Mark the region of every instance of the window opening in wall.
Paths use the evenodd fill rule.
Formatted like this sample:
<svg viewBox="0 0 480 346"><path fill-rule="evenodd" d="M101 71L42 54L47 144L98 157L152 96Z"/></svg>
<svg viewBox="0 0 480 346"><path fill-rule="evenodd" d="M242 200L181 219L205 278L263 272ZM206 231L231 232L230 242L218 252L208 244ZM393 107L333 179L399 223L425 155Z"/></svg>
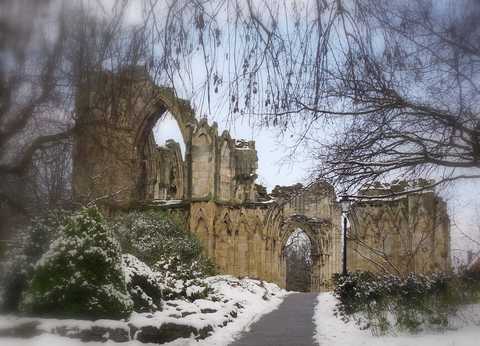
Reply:
<svg viewBox="0 0 480 346"><path fill-rule="evenodd" d="M183 200L185 191L185 152L186 148L184 139L179 126L175 118L167 110L158 120L154 125L145 150L147 177L147 196L151 199L160 201L169 200Z"/></svg>

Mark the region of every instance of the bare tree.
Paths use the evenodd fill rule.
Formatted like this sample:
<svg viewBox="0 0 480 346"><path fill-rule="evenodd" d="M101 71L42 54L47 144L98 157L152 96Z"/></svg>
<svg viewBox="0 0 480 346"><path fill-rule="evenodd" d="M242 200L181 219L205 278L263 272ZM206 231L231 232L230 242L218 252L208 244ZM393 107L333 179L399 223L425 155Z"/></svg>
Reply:
<svg viewBox="0 0 480 346"><path fill-rule="evenodd" d="M52 0L33 1L21 0L17 1L5 1L0 4L0 212L2 220L2 228L21 219L53 207L65 206L70 201L71 149L72 136L82 130L76 114L76 97L78 88L92 88L98 81L93 76L98 76L98 71L107 71L112 74L127 70L133 66L142 65L157 83L170 85L179 79L174 75L194 49L188 31L195 30L187 26L196 18L194 1L183 1L183 8L176 8L179 4L172 2L161 8L153 7L154 2L144 1L133 4L127 1L115 1L108 8L103 1L94 2L84 1L67 2ZM120 86L114 85L105 94L106 100L93 107L99 107L114 103ZM133 5L140 16L132 21L128 16ZM110 109L104 116L115 117L115 109ZM178 56L186 57L182 62ZM1 229L2 238L5 231Z"/></svg>
<svg viewBox="0 0 480 346"><path fill-rule="evenodd" d="M224 30L226 46L220 53L225 55L229 73L211 78L231 82L222 84L228 91L231 114L253 115L261 125L278 127L281 131L292 131L297 134L298 144L308 142L317 161L315 175L343 184L346 189L359 186L368 181L400 175L420 176L433 175L442 182L466 178L478 178L480 153L479 126L480 21L480 6L474 0L446 1L329 0L279 1L263 0L231 3L217 2L219 8L230 15Z"/></svg>
<svg viewBox="0 0 480 346"><path fill-rule="evenodd" d="M478 177L480 152L479 127L479 22L480 7L474 0L431 2L426 0L394 2L383 0L238 1L215 0L195 1L187 0L162 2L147 0L138 2L140 17L135 24L127 24L125 19L132 2L116 0L111 8L105 8L104 2L75 2L76 6L53 0L31 1L3 1L0 13L1 54L0 83L0 176L12 178L27 176L38 151L58 142L65 143L76 129L74 101L75 88L93 72L103 68L115 73L131 65L144 65L156 83L169 85L192 97L200 110L209 109L214 102L227 103L231 114L250 114L264 126L272 126L298 134L298 143L308 142L317 161L315 175L351 187L357 187L367 181L399 174L440 176L440 181ZM0 187L1 204L24 213L26 204ZM62 121L45 121L45 114L58 112ZM86 3L99 4L94 15ZM328 127L332 138L321 132Z"/></svg>
<svg viewBox="0 0 480 346"><path fill-rule="evenodd" d="M479 205L473 202L474 215L472 219L463 220L460 218L452 217L452 224L458 232L458 238L455 243L456 243L457 247L452 249L452 261L455 267L461 270L470 267L480 256L480 210Z"/></svg>
<svg viewBox="0 0 480 346"><path fill-rule="evenodd" d="M17 222L20 216L28 213L29 190L26 185L32 182L30 170L36 150L44 148L49 143L66 138L65 134L46 131L40 137L36 129L52 127L54 122L47 124L47 118L40 120L50 110L58 95L56 89L58 78L58 67L62 62L65 30L63 23L59 21L56 33L49 30L45 18L46 12L52 11L51 17L57 17L60 9L53 10L52 1L40 1L36 2L26 1L5 1L0 4L0 161L0 212L2 216L1 228L8 227L9 221Z"/></svg>

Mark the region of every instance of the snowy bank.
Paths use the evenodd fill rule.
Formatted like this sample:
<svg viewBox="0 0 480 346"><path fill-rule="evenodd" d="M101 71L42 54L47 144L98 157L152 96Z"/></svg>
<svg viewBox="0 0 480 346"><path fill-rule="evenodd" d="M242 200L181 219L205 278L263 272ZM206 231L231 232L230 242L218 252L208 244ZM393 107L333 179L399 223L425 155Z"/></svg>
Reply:
<svg viewBox="0 0 480 346"><path fill-rule="evenodd" d="M235 320L223 328L216 330L212 336L191 345L206 346L224 346L230 343L244 331L248 331L251 325L258 320L265 314L269 313L278 308L278 307L288 293L284 290L279 288L276 284L250 279L244 279L240 280L231 276L217 276L208 278L209 285L215 289L218 295L222 296L226 299L230 299L241 304L244 308Z"/></svg>
<svg viewBox="0 0 480 346"><path fill-rule="evenodd" d="M337 300L331 293L321 293L318 297L318 303L315 309L314 321L316 326L316 340L320 345L337 346L409 346L413 345L432 346L475 346L479 345L480 335L480 325L473 324L464 326L456 330L451 330L437 333L431 332L425 332L415 335L381 336L373 336L369 330L360 330L356 324L352 321L345 323L334 315L334 310ZM476 314L480 314L480 306L476 305L471 313ZM478 318L475 318L475 322L479 322Z"/></svg>
<svg viewBox="0 0 480 346"><path fill-rule="evenodd" d="M128 341L128 345L165 344L170 346L183 345L226 345L263 315L276 309L283 300L286 291L273 284L251 279L240 279L230 276L215 276L205 279L212 291L207 299L197 299L192 302L184 300L172 300L164 301L163 310L152 313L133 313L127 321L105 320L92 321L28 318L13 316L0 316L0 344L20 346L29 345L96 345L115 344Z"/></svg>

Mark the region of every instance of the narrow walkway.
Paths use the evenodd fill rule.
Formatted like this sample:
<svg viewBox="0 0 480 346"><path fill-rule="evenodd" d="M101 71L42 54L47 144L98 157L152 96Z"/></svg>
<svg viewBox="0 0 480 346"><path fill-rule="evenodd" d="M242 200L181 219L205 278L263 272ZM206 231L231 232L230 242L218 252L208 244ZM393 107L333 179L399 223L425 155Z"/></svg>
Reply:
<svg viewBox="0 0 480 346"><path fill-rule="evenodd" d="M278 309L264 316L258 321L252 325L250 331L240 336L238 340L232 343L231 346L312 346L316 345L313 338L315 327L313 321L314 308L317 302L316 298L319 293L296 293L287 296Z"/></svg>

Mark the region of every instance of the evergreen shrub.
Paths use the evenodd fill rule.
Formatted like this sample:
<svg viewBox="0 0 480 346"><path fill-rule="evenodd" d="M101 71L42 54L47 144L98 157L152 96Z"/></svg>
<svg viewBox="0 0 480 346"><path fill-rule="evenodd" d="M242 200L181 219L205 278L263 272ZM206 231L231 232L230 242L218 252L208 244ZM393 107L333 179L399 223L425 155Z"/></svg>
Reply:
<svg viewBox="0 0 480 346"><path fill-rule="evenodd" d="M157 276L157 280L161 283L162 293L162 299L168 299L185 298L191 300L207 297L209 290L203 278L215 274L214 264L202 253L202 247L198 239L184 228L182 222L171 215L164 212L152 211L140 212L136 211L117 217L113 222L124 253L132 255L152 269ZM144 291L149 288L136 285Z"/></svg>
<svg viewBox="0 0 480 346"><path fill-rule="evenodd" d="M52 240L58 236L61 225L65 223L68 212L61 210L55 210L42 217L34 218L28 227L19 229L7 250L4 258L5 260L1 263L0 278L0 292L1 298L0 311L5 312L17 312L22 293L27 288L28 282L32 277L35 265L40 258L48 249Z"/></svg>
<svg viewBox="0 0 480 346"><path fill-rule="evenodd" d="M122 257L122 264L125 275L127 285L127 289L134 304L134 312L153 312L161 309L162 304L163 290L164 286L161 279L160 275L134 256L129 254L124 254Z"/></svg>
<svg viewBox="0 0 480 346"><path fill-rule="evenodd" d="M59 237L52 242L48 250L36 264L32 278L21 302L21 310L35 315L48 315L59 317L97 319L102 318L124 318L132 311L133 304L127 292L124 274L122 270L121 252L118 244L99 211L95 207L83 209L67 217L64 224L59 231Z"/></svg>

